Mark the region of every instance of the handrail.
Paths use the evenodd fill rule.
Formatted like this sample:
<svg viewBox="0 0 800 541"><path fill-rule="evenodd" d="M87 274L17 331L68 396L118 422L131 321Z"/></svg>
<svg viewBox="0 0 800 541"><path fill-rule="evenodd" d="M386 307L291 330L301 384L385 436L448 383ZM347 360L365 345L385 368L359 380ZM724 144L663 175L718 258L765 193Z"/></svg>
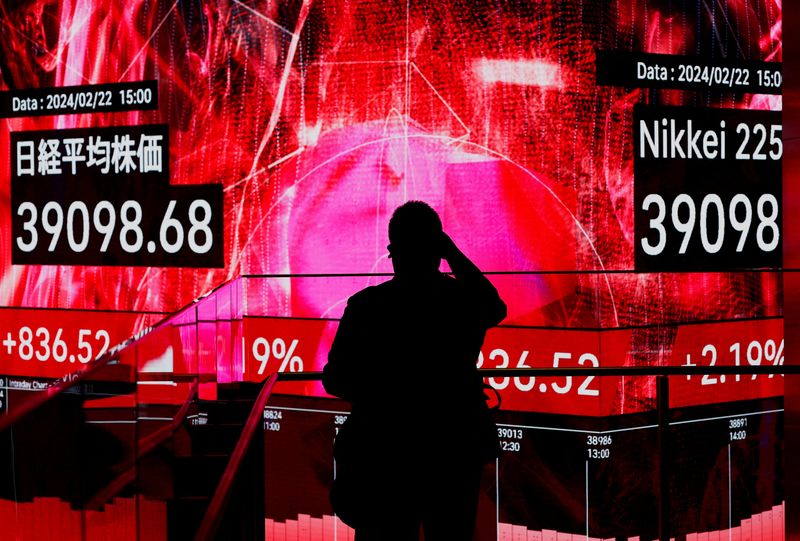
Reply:
<svg viewBox="0 0 800 541"><path fill-rule="evenodd" d="M573 375L624 376L628 375L639 376L690 375L717 374L800 374L800 365L758 366L680 366L592 367L491 369L478 369L479 374L484 377L509 376L556 376ZM221 519L221 509L227 499L227 495L245 451L249 445L255 426L278 379L282 381L312 381L321 379L323 373L318 371L294 373L290 372L273 373L265 383L247 420L245 427L206 514L194 541L207 541L213 538Z"/></svg>
<svg viewBox="0 0 800 541"><path fill-rule="evenodd" d="M757 374L800 374L800 365L770 365L716 366L631 366L542 368L532 367L528 368L490 369L479 369L478 373L483 377L494 377L503 376L516 377L549 376L655 376L663 375L668 376L719 374L738 374L742 375ZM280 381L316 381L322 379L322 372L316 371L306 372L283 372L279 374Z"/></svg>
<svg viewBox="0 0 800 541"><path fill-rule="evenodd" d="M170 423L143 438L139 446L138 455L143 456L147 454L157 447L172 435L176 431L181 427L190 407L192 401L197 393L199 385L199 380L195 378L189 391L185 401Z"/></svg>
<svg viewBox="0 0 800 541"><path fill-rule="evenodd" d="M278 373L274 372L266 379L247 418L240 437L233 451L194 539L198 541L207 541L213 539L219 526L224 508L227 502L231 487L254 435L263 414L263 411L278 378Z"/></svg>
<svg viewBox="0 0 800 541"><path fill-rule="evenodd" d="M771 374L800 374L800 365L774 365L768 366L760 365L716 366L633 366L538 368L478 369L479 374L483 377L579 376L653 376L664 375L681 376L724 374L728 375ZM78 373L77 378L69 382L62 380L27 401L15 411L0 418L0 432L54 396L85 379L92 373L108 363L115 356L107 354L92 363L90 368ZM281 381L317 381L322 379L322 372L316 371L306 372L283 372L278 374Z"/></svg>
<svg viewBox="0 0 800 541"><path fill-rule="evenodd" d="M110 365L111 361L115 359L121 348L108 351L109 352L89 363L85 369L67 374L41 392L35 393L33 397L27 400L17 408L0 417L0 432L1 432L56 396L70 388L82 383L92 375L101 369ZM129 367L132 373L135 367ZM74 378L68 378L74 374Z"/></svg>
<svg viewBox="0 0 800 541"><path fill-rule="evenodd" d="M642 366L630 367L528 368L506 369L478 369L479 374L484 377L503 376L556 376L573 375L624 376L628 375L641 376L693 375L714 374L800 374L800 365L758 366ZM214 538L222 517L222 511L227 501L230 489L246 452L270 395L277 381L313 381L322 379L322 371L292 373L272 373L265 382L247 419L245 426L201 524L193 541L209 541Z"/></svg>
<svg viewBox="0 0 800 541"><path fill-rule="evenodd" d="M137 448L136 461L140 460L169 439L182 425L188 412L193 399L196 395L199 383L197 378L195 378L185 401L173 418L171 422L143 438ZM108 500L136 479L137 469L138 464L135 463L117 476L92 498L86 505L86 509L98 509Z"/></svg>
<svg viewBox="0 0 800 541"><path fill-rule="evenodd" d="M776 267L760 267L731 270L717 270L711 271L702 269L694 270L660 271L644 271L632 269L562 269L540 270L492 270L482 271L482 274L498 276L507 275L515 276L540 275L608 275L631 274L725 274L744 272L764 273L777 272L796 272L800 269ZM391 272L347 272L343 273L281 273L259 274L244 274L239 277L249 279L258 278L331 278L354 277L392 277L396 275Z"/></svg>
<svg viewBox="0 0 800 541"><path fill-rule="evenodd" d="M81 383L99 370L112 364L113 361L118 360L119 353L137 342L165 323L171 318L175 317L204 298L202 297L192 304L182 308L179 312L169 315L159 322L121 342L87 364L84 369L68 373L52 383L47 389L37 393L30 399L25 401L22 405L0 417L0 432L17 422L28 414L64 391ZM194 374L186 375L142 372L136 375L135 381L152 381L167 380L178 381L199 379L199 382L215 381L214 375ZM226 282L209 293L210 294L230 282ZM130 367L130 372L134 371L137 367ZM129 382L133 383L135 379L131 378Z"/></svg>
<svg viewBox="0 0 800 541"><path fill-rule="evenodd" d="M71 372L52 384L44 391L38 393L14 411L0 417L0 432L17 422L28 414L67 389L81 383L98 370L114 361L120 352L137 342L158 328L164 326L167 322L180 316L192 308L194 308L206 298L221 290L242 277L237 277L231 280L227 280L215 286L207 292L174 312L165 315L162 319L121 342L87 364L85 369ZM140 381L159 379L156 375L146 376L136 378ZM212 377L204 381L214 381Z"/></svg>

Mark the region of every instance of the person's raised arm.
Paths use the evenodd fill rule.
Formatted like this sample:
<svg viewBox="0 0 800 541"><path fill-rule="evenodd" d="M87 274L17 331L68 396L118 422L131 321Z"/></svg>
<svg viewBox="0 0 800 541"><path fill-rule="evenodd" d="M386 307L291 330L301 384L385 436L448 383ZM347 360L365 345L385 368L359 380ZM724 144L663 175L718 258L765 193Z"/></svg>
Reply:
<svg viewBox="0 0 800 541"><path fill-rule="evenodd" d="M442 257L446 260L457 280L463 283L475 297L483 322L489 327L496 325L506 317L507 309L493 284L487 279L476 265L459 249L448 235L443 232L441 242Z"/></svg>

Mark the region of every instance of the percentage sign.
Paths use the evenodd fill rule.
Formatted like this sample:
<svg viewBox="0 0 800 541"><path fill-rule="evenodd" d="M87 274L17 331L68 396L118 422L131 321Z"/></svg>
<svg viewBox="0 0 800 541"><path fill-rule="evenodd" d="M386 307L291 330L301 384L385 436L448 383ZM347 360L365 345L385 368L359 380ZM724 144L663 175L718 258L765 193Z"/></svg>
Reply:
<svg viewBox="0 0 800 541"><path fill-rule="evenodd" d="M303 362L301 358L294 353L299 341L296 339L292 340L288 347L283 339L279 338L274 339L271 345L267 338L259 337L253 343L252 352L255 359L261 363L258 372L259 376L263 374L266 368L268 361L271 355L277 360L281 360L282 362L277 372L285 372L288 366L289 372L298 372L303 370Z"/></svg>
<svg viewBox="0 0 800 541"><path fill-rule="evenodd" d="M303 370L303 362L300 357L293 354L298 344L298 340L295 338L287 348L286 344L283 339L278 338L273 341L272 349L275 358L283 361L279 369L279 372L284 372L288 366L290 372L298 372Z"/></svg>
<svg viewBox="0 0 800 541"><path fill-rule="evenodd" d="M784 364L784 357L783 353L784 345L784 340L782 340L779 346L771 339L764 344L764 358L768 361L773 362L773 366L780 366ZM768 378L773 378L775 374L770 374Z"/></svg>

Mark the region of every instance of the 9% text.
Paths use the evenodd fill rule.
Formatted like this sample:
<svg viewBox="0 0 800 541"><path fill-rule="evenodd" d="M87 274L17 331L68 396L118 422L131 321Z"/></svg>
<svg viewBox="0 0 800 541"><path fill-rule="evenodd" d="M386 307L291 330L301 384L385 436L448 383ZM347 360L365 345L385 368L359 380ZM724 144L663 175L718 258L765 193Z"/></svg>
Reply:
<svg viewBox="0 0 800 541"><path fill-rule="evenodd" d="M287 347L287 342L281 338L276 338L272 340L272 344L267 338L259 337L254 340L252 347L252 353L254 358L261 363L258 369L258 374L261 375L265 372L268 362L271 357L281 362L278 372L286 372L288 367L289 372L303 372L303 361L300 356L294 354L299 342L297 339L291 340Z"/></svg>

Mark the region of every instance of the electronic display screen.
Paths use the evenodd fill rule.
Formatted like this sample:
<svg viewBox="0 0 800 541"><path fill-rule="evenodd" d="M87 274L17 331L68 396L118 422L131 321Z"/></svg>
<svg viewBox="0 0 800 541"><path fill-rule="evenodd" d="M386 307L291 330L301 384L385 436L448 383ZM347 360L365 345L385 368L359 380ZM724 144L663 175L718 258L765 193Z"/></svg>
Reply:
<svg viewBox="0 0 800 541"><path fill-rule="evenodd" d="M480 491L476 539L512 541L526 539L658 539L658 474L661 457L655 412L598 418L503 411L496 415L501 447L500 457L485 469ZM672 446L667 462L670 536L679 539L782 539L784 527L783 458L783 425L782 400L766 399L676 410L668 431ZM337 469L331 454L335 435L349 415L348 404L339 401L282 396L274 398L264 413L266 520L267 539L348 539L353 532L331 512L328 494Z"/></svg>
<svg viewBox="0 0 800 541"><path fill-rule="evenodd" d="M218 382L260 381L271 372L321 371L349 295L389 278L387 225L393 209L411 198L427 201L439 212L446 232L492 281L508 306L508 318L488 334L477 363L483 368L783 365L783 232L796 218L783 216L782 144L782 4L780 0L357 1L161 0L111 1L27 0L3 3L0 18L0 380L0 412L18 388L65 375L222 285L239 307L222 317L221 294L197 303L196 325L154 335L141 370L213 373ZM503 399L498 415L504 452L485 482L479 511L480 539L568 541L565 536L654 538L654 508L641 502L653 489L655 383L652 377L487 377ZM671 379L672 431L681 451L672 493L677 537L691 541L778 539L771 526L782 522L782 376L706 375ZM327 397L319 382L282 384L263 421L268 477L265 519L267 539L350 536L332 516L325 494L334 473L329 446L347 405ZM309 477L295 485L282 477L295 468Z"/></svg>

